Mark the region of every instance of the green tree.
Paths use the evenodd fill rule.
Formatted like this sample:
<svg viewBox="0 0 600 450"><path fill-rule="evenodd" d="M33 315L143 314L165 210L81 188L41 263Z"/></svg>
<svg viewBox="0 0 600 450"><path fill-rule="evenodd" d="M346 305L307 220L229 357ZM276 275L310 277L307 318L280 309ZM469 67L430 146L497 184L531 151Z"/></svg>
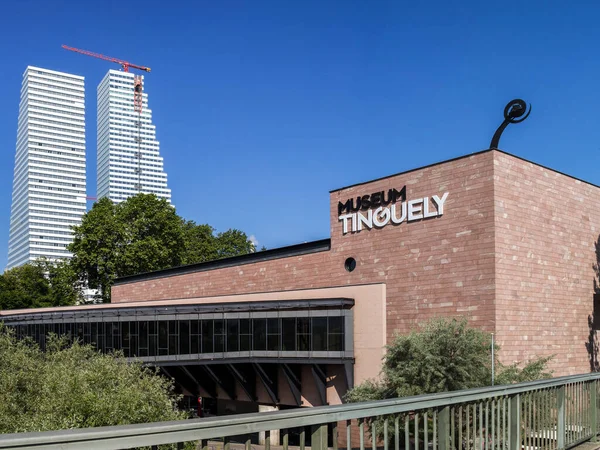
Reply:
<svg viewBox="0 0 600 450"><path fill-rule="evenodd" d="M124 231L124 241L122 245L122 256L118 276L130 275L182 265L185 243L180 218L173 207L164 199L160 199L152 194L139 194L116 206L116 220Z"/></svg>
<svg viewBox="0 0 600 450"><path fill-rule="evenodd" d="M113 204L109 199L104 198L97 202L88 213L83 216L81 225L74 227L74 239L68 248L73 254L71 265L81 280L85 280L90 288L99 290L102 301L110 302L110 288L115 278L181 265L183 261L184 239L180 218L173 207L167 201L152 194L138 194L119 204Z"/></svg>
<svg viewBox="0 0 600 450"><path fill-rule="evenodd" d="M4 272L0 277L0 309L13 309L30 308L48 306L53 306L50 293L50 284L41 266L30 264L25 265L13 268Z"/></svg>
<svg viewBox="0 0 600 450"><path fill-rule="evenodd" d="M481 387L491 385L491 334L469 326L466 319L438 318L420 325L418 329L406 335L397 335L387 349L383 362L381 377L379 381L370 380L349 391L345 399L351 402L384 399ZM505 366L496 360L495 367L497 375L495 384L507 384L551 377L551 373L546 367L552 356L548 356L529 361L521 368L521 364ZM500 349L496 346L496 356Z"/></svg>
<svg viewBox="0 0 600 450"><path fill-rule="evenodd" d="M178 398L174 395L172 382L158 375L156 371L137 363L129 363L119 354L102 354L85 345L75 344L67 347L66 340L51 336L46 353L42 352L32 341L15 339L14 333L0 323L0 433L8 433L116 425L183 419L187 414L176 409Z"/></svg>
<svg viewBox="0 0 600 450"><path fill-rule="evenodd" d="M33 264L41 267L49 283L50 287L49 300L52 306L76 305L83 302L84 298L82 292L83 286L69 260L49 261L45 259L40 259Z"/></svg>
<svg viewBox="0 0 600 450"><path fill-rule="evenodd" d="M224 258L251 253L256 251L254 243L250 241L245 233L236 229L231 229L224 232L218 233L216 237L217 258Z"/></svg>
<svg viewBox="0 0 600 450"><path fill-rule="evenodd" d="M255 251L254 245L243 232L233 229L215 235L215 230L208 224L199 225L194 222L182 219L166 201L151 194L137 194L118 204L113 204L109 199L104 198L97 202L88 213L84 215L81 225L74 227L74 239L67 249L74 254L70 266L81 282L86 282L90 288L99 290L101 301L110 302L110 288L115 278L163 269L185 264L189 264L244 254Z"/></svg>
<svg viewBox="0 0 600 450"><path fill-rule="evenodd" d="M230 229L215 235L215 229L207 224L197 224L193 221L184 221L182 225L185 238L185 249L184 258L185 264L190 264L247 254L257 251L253 243L244 232L236 229Z"/></svg>
<svg viewBox="0 0 600 450"><path fill-rule="evenodd" d="M71 266L81 281L87 282L90 288L99 290L103 301L110 301L110 286L117 275L122 257L122 247L124 243L124 235L123 224L118 223L116 216L117 205L113 204L108 198L103 198L94 204L91 210L84 214L80 225L74 227L74 238L72 243L68 246L68 250L72 252Z"/></svg>
<svg viewBox="0 0 600 450"><path fill-rule="evenodd" d="M81 290L77 278L68 261L63 260L53 262L43 259L34 262L13 268L0 275L0 309L16 309L74 305L82 300Z"/></svg>
<svg viewBox="0 0 600 450"><path fill-rule="evenodd" d="M183 220L182 225L185 243L184 264L191 264L213 260L218 258L217 245L214 234L215 229L207 224L197 224L193 221L189 220Z"/></svg>

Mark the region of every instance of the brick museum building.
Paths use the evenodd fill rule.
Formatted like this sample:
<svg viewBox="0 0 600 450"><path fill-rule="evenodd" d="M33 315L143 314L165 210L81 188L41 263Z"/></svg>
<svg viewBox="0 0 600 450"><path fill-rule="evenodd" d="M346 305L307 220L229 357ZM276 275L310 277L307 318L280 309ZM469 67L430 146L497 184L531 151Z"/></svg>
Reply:
<svg viewBox="0 0 600 450"><path fill-rule="evenodd" d="M495 335L504 364L555 354L550 366L556 376L588 372L595 362L593 318L600 225L600 187L497 150L487 150L428 166L330 191L330 238L216 261L168 269L119 279L112 289L112 304L0 312L0 319L42 342L47 331L68 332L105 350L120 348L128 355L155 364L177 380L188 395L223 399L231 411L247 410L241 405L304 406L339 403L348 388L379 374L384 347L396 333L406 333L418 323L434 317L467 317L471 324Z"/></svg>

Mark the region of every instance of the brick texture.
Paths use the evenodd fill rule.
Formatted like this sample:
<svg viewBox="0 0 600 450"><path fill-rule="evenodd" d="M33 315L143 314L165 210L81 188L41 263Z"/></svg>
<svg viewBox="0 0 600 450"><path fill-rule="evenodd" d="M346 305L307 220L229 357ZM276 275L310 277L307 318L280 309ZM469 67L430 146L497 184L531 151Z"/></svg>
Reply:
<svg viewBox="0 0 600 450"><path fill-rule="evenodd" d="M496 328L504 362L527 360L535 356L556 355L551 365L560 376L590 371L589 357L586 345L591 331L588 325L588 317L593 314L594 287L596 278L594 267L597 263L596 244L600 230L599 188L534 164L497 152L494 159L496 254Z"/></svg>

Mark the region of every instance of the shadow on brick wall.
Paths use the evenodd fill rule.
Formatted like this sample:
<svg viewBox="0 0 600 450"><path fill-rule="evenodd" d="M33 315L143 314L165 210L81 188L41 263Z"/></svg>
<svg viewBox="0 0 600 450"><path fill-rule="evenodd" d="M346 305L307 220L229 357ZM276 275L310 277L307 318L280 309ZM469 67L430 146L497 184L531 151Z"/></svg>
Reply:
<svg viewBox="0 0 600 450"><path fill-rule="evenodd" d="M586 343L586 348L588 353L590 365L590 371L595 372L600 371L599 354L599 345L597 332L600 330L600 287L599 283L600 277L600 238L595 242L596 262L593 267L596 275L594 280L593 309L592 314L588 316L588 323L589 331L588 340Z"/></svg>

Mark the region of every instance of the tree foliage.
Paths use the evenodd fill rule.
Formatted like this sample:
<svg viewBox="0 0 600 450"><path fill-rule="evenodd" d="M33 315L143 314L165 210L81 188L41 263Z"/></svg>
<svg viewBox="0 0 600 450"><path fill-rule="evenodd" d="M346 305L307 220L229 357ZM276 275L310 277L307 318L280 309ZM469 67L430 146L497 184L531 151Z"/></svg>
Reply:
<svg viewBox="0 0 600 450"><path fill-rule="evenodd" d="M0 310L72 305L77 303L80 299L80 291L77 287L77 278L67 261L50 262L43 260L10 269L0 275Z"/></svg>
<svg viewBox="0 0 600 450"><path fill-rule="evenodd" d="M156 371L136 363L126 362L122 355L102 354L95 351L90 346L77 344L66 346L66 340L51 336L45 353L33 341L16 339L13 332L0 323L0 433L8 433L129 424L182 419L186 417L185 413L177 410L176 403L178 399L174 394L172 382L158 375Z"/></svg>
<svg viewBox="0 0 600 450"><path fill-rule="evenodd" d="M185 240L185 247L184 260L185 264L190 264L220 259L240 255L247 254L255 251L254 244L250 241L245 233L239 230L232 229L219 233L215 235L215 229L209 225L205 224L197 224L193 221L183 221L183 228Z"/></svg>
<svg viewBox="0 0 600 450"><path fill-rule="evenodd" d="M100 199L83 218L81 225L74 227L74 239L67 249L74 254L70 264L80 280L87 282L90 288L99 290L102 302L110 302L110 288L115 278L188 264L248 253L254 251L254 246L244 232L233 229L214 235L215 230L209 225L199 225L192 221L188 221L178 216L175 209L167 201L152 194L137 194L118 204L114 204L107 198Z"/></svg>
<svg viewBox="0 0 600 450"><path fill-rule="evenodd" d="M387 346L380 380L369 380L348 392L346 399L351 402L384 399L481 387L491 385L491 335L481 330L469 327L467 319L438 318L420 325L418 329L406 335L397 335L391 344ZM527 362L521 369L521 364L505 366L498 361L495 362L495 384L507 384L552 377L546 366L552 355ZM496 346L496 356L500 349Z"/></svg>

